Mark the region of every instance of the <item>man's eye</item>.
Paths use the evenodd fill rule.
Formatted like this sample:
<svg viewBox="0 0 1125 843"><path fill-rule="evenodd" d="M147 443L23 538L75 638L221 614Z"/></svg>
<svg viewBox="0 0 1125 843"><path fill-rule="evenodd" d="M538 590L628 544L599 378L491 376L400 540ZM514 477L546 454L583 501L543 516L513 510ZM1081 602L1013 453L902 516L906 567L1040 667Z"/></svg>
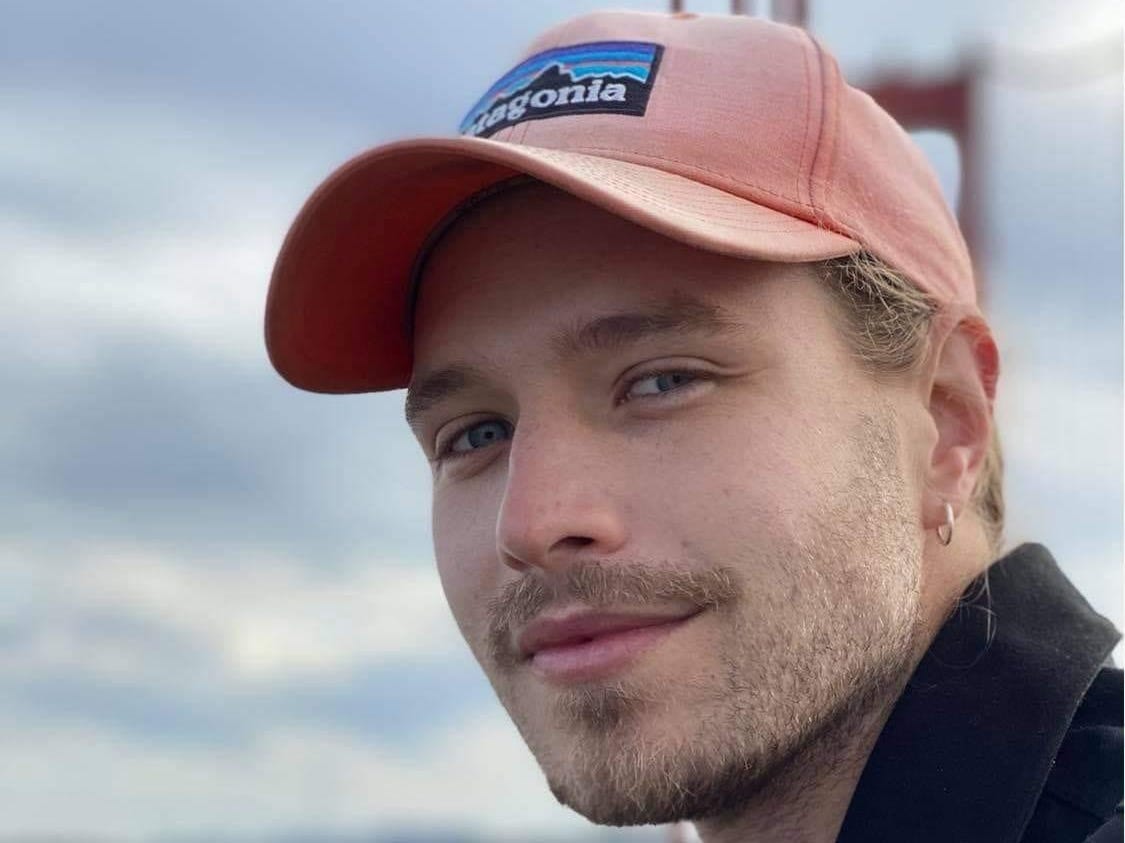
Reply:
<svg viewBox="0 0 1125 843"><path fill-rule="evenodd" d="M698 380L698 376L692 373L675 371L677 372L662 372L646 374L632 380L629 384L624 396L625 401L640 397L659 396L673 391Z"/></svg>
<svg viewBox="0 0 1125 843"><path fill-rule="evenodd" d="M454 436L441 450L438 457L458 457L497 443L510 437L511 433L509 424L499 420L488 420L469 426Z"/></svg>

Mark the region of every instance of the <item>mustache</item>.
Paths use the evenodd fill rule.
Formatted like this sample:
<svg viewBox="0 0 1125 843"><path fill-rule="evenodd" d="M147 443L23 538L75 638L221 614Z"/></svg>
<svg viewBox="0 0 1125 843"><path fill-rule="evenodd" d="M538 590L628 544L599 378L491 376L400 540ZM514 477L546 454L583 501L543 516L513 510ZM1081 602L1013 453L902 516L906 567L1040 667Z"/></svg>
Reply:
<svg viewBox="0 0 1125 843"><path fill-rule="evenodd" d="M552 603L570 599L595 608L613 606L641 606L671 601L688 603L698 609L719 608L734 602L739 594L738 576L732 567L720 566L698 571L671 567L663 564L638 562L615 562L611 564L596 560L587 560L570 566L561 577L545 580L533 571L522 578L509 583L487 604L488 638L489 650L494 660L502 664L516 660L511 635L513 627L522 626L540 614Z"/></svg>

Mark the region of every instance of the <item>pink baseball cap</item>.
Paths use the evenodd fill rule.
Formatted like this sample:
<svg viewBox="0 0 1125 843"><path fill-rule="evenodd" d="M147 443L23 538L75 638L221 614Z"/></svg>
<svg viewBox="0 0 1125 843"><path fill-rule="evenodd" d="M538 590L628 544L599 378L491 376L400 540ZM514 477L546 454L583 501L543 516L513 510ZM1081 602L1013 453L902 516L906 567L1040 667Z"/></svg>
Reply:
<svg viewBox="0 0 1125 843"><path fill-rule="evenodd" d="M550 29L469 109L457 137L412 139L374 148L350 160L325 180L306 202L287 235L274 269L266 309L266 343L273 365L293 386L334 394L406 387L413 369L410 312L414 270L433 230L458 207L490 186L520 175L540 180L668 237L711 252L775 262L814 262L866 250L891 265L940 303L976 312L976 289L968 250L929 163L904 130L867 95L845 83L834 59L802 29L751 17L617 12L586 15Z"/></svg>

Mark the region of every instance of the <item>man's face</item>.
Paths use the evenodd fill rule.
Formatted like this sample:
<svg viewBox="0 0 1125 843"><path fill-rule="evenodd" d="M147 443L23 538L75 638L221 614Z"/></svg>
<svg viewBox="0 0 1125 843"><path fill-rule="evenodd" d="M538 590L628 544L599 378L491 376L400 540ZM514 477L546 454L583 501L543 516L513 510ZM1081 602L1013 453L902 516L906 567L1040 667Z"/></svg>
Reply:
<svg viewBox="0 0 1125 843"><path fill-rule="evenodd" d="M896 693L915 661L921 605L920 485L926 448L918 446L914 393L861 372L836 328L837 307L808 266L743 262L691 249L542 186L523 186L491 199L453 227L429 261L417 309L415 349L416 433L434 465L433 534L442 583L460 629L561 800L597 823L632 824L711 816L737 806L816 743Z"/></svg>

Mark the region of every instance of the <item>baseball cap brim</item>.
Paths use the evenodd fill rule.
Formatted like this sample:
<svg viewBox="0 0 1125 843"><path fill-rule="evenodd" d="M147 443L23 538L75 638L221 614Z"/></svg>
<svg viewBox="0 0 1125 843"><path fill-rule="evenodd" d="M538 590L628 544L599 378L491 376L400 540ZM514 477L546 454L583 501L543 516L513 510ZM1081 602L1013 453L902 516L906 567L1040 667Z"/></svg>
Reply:
<svg viewBox="0 0 1125 843"><path fill-rule="evenodd" d="M700 181L638 163L593 155L466 137L402 141L369 150L338 168L310 197L291 226L274 268L266 308L266 343L273 366L295 387L321 393L351 393L389 390L407 386L412 370L412 344L407 320L412 271L433 228L467 198L498 182L521 175L531 176L662 235L704 250L742 258L784 262L812 262L855 253L862 246L849 237L707 184L703 173Z"/></svg>

